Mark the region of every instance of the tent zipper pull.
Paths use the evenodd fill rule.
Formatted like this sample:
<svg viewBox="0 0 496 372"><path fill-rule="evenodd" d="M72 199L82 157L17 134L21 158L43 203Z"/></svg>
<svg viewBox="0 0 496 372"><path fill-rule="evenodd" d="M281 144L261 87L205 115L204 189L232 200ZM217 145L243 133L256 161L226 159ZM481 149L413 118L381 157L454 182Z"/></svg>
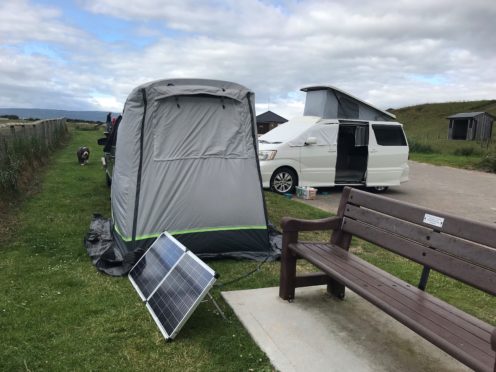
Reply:
<svg viewBox="0 0 496 372"><path fill-rule="evenodd" d="M224 99L225 98L221 97L221 103L224 110L225 108L225 104Z"/></svg>
<svg viewBox="0 0 496 372"><path fill-rule="evenodd" d="M178 101L178 97L176 95L175 99L177 107L178 108L180 108L180 105Z"/></svg>

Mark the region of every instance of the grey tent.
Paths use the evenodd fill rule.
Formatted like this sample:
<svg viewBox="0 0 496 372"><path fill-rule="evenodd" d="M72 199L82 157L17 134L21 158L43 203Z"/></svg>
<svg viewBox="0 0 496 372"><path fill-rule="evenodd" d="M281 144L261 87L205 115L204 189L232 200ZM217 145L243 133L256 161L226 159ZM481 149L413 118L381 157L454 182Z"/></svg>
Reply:
<svg viewBox="0 0 496 372"><path fill-rule="evenodd" d="M122 256L148 247L161 232L168 231L193 252L203 258L226 257L261 259L266 258L270 250L265 203L263 197L258 159L254 107L254 94L244 87L231 82L197 79L173 79L150 82L135 88L127 99L117 137L116 158L112 179L111 200L114 239Z"/></svg>

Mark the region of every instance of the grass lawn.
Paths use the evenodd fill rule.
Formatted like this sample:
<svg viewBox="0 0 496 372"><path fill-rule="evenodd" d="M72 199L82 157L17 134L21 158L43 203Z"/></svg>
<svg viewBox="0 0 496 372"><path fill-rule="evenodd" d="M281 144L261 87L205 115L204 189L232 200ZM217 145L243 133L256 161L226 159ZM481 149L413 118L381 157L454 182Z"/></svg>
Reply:
<svg viewBox="0 0 496 372"><path fill-rule="evenodd" d="M410 152L410 160L412 160L425 163L429 163L434 165L447 166L458 168L471 169L477 169L481 158L480 156L459 156L451 154L429 153L420 153Z"/></svg>
<svg viewBox="0 0 496 372"><path fill-rule="evenodd" d="M166 343L127 278L112 278L98 273L91 264L82 243L83 237L88 228L92 213L97 212L109 217L109 194L99 160L100 147L95 144L101 133L96 131L73 130L69 146L56 152L52 162L44 173L41 192L28 198L13 215L16 224L11 233L0 237L0 369L5 370L59 370L74 369L97 370L104 369L127 370L220 370L224 371L273 370L268 359L258 348L227 305L220 299L220 290L240 289L273 286L278 285L279 263L266 263L253 276L224 287L215 287L212 293L228 316L227 322L220 317L210 302L202 303L173 342ZM461 308L496 325L496 299L436 274L431 279L428 290ZM355 241L353 250L363 257L412 283L416 283L420 274L420 267L363 242ZM284 214L304 218L319 218L327 216L326 212L269 193L265 193L271 221L278 222ZM258 266L255 262L226 260L208 262L221 276L219 282L227 282ZM77 165L75 152L80 145L89 145L92 150L91 163L84 167ZM311 232L306 238L325 240L329 234ZM300 269L310 269L308 264L302 263Z"/></svg>

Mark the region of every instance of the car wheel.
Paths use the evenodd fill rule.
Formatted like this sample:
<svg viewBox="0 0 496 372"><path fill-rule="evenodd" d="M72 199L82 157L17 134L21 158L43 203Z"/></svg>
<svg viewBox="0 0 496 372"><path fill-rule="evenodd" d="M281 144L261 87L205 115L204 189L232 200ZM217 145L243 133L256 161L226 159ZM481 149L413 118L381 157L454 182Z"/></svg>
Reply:
<svg viewBox="0 0 496 372"><path fill-rule="evenodd" d="M109 175L107 174L109 173L105 173L106 177L106 183L108 187L112 187L111 186L112 181Z"/></svg>
<svg viewBox="0 0 496 372"><path fill-rule="evenodd" d="M270 183L271 190L279 194L294 193L297 182L297 176L295 172L291 169L287 168L280 168L273 174L271 178Z"/></svg>
<svg viewBox="0 0 496 372"><path fill-rule="evenodd" d="M375 186L377 187L372 187L371 190L372 192L377 193L383 193L387 191L388 189L388 187L386 186Z"/></svg>

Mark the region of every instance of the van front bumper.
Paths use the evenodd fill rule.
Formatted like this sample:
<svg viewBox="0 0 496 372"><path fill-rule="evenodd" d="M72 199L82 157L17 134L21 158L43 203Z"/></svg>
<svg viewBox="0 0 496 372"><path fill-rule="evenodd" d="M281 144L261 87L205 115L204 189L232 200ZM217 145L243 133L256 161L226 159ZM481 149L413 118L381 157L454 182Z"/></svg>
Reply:
<svg viewBox="0 0 496 372"><path fill-rule="evenodd" d="M260 170L262 178L262 187L265 188L270 188L270 180L275 169L273 165L270 164L274 162L272 160L270 161L260 161Z"/></svg>

